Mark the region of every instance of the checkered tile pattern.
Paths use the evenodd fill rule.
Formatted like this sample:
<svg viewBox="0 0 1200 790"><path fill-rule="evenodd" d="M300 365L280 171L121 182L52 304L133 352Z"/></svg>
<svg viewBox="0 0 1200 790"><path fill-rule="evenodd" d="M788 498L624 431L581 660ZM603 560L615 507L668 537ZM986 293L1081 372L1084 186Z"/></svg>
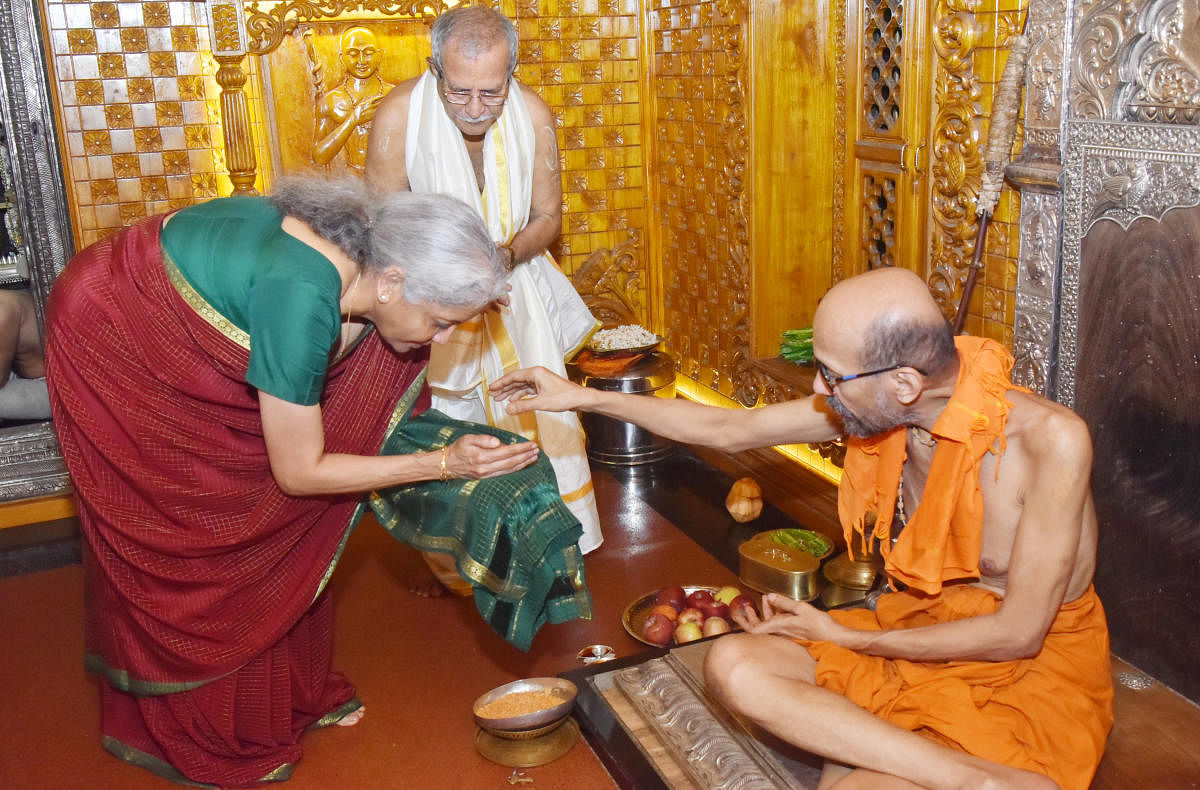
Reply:
<svg viewBox="0 0 1200 790"><path fill-rule="evenodd" d="M502 0L500 10L516 22L521 41L518 78L536 90L549 105L559 122L559 142L564 188L564 223L558 263L568 272L576 271L593 251L610 249L627 240L630 229L643 229L647 198L643 175L640 82L638 0Z"/></svg>
<svg viewBox="0 0 1200 790"><path fill-rule="evenodd" d="M130 222L217 195L218 188L220 125L205 97L220 95L212 77L216 69L208 54L203 2L89 2L45 0L52 74L56 80L68 178L72 182L77 238L85 245Z"/></svg>

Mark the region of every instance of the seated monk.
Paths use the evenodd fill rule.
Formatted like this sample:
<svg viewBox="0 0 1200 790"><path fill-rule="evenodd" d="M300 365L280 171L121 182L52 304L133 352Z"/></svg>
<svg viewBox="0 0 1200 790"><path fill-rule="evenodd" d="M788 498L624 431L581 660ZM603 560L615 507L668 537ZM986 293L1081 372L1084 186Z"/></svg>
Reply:
<svg viewBox="0 0 1200 790"><path fill-rule="evenodd" d="M639 424L671 439L729 450L848 437L838 508L848 543L880 547L890 587L874 608L827 612L773 593L764 597L763 617L739 615L743 632L714 641L704 665L708 689L731 710L791 743L827 758L820 788L1087 788L1101 758L1112 721L1108 636L1103 610L1092 585L1098 531L1089 485L1092 450L1087 425L1069 410L1010 383L1011 355L993 340L953 336L921 278L903 269L881 269L841 282L825 295L814 318L815 395L804 399L743 411L576 387L542 370L517 371L495 382L496 395L510 399L509 409L583 409Z"/></svg>

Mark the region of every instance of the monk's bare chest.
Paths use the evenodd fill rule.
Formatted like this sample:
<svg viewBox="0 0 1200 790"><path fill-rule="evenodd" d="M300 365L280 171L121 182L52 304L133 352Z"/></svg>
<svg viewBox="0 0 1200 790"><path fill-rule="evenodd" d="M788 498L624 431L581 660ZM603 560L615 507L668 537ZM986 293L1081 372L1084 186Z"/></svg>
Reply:
<svg viewBox="0 0 1200 790"><path fill-rule="evenodd" d="M1023 510L1022 493L1023 483L1016 472L1014 463L1004 463L994 455L988 453L981 462L980 481L984 514L980 565L981 581L1001 587L1005 584L1017 528ZM910 517L915 513L922 499L936 445L926 445L910 437L902 484L906 515Z"/></svg>

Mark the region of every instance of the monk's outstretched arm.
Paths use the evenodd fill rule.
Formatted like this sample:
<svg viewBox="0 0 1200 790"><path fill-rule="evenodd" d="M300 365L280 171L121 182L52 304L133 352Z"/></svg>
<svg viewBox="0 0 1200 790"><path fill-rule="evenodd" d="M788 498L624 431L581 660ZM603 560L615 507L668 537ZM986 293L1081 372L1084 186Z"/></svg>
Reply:
<svg viewBox="0 0 1200 790"><path fill-rule="evenodd" d="M528 368L511 373L497 380L489 389L495 399L509 401L508 411L514 414L533 410L554 411L578 410L592 412L637 424L663 437L685 443L712 447L728 452L784 444L828 441L840 436L840 427L820 396L749 409L708 406L680 399L667 399L592 389L578 386L543 368Z"/></svg>
<svg viewBox="0 0 1200 790"><path fill-rule="evenodd" d="M1026 462L1028 483L1008 570L1005 596L996 613L923 627L888 631L861 631L843 626L813 606L775 595L767 596L764 605L765 620L741 623L748 631L780 634L791 638L830 641L861 653L918 661L943 661L958 660L1003 661L1030 657L1039 653L1045 636L1063 602L1073 574L1084 516L1090 497L1091 444L1084 421L1064 411L1039 424L1035 432L1040 438L1033 450L1013 459L1006 455L1002 463Z"/></svg>

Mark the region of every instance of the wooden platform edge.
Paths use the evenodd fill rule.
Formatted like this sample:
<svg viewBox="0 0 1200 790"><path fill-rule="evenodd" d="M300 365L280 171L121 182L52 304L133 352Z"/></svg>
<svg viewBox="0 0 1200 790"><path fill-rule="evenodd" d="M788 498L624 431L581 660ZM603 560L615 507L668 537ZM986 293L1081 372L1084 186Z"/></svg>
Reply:
<svg viewBox="0 0 1200 790"><path fill-rule="evenodd" d="M0 503L0 529L52 521L75 516L77 511L73 492L54 495L9 501Z"/></svg>

